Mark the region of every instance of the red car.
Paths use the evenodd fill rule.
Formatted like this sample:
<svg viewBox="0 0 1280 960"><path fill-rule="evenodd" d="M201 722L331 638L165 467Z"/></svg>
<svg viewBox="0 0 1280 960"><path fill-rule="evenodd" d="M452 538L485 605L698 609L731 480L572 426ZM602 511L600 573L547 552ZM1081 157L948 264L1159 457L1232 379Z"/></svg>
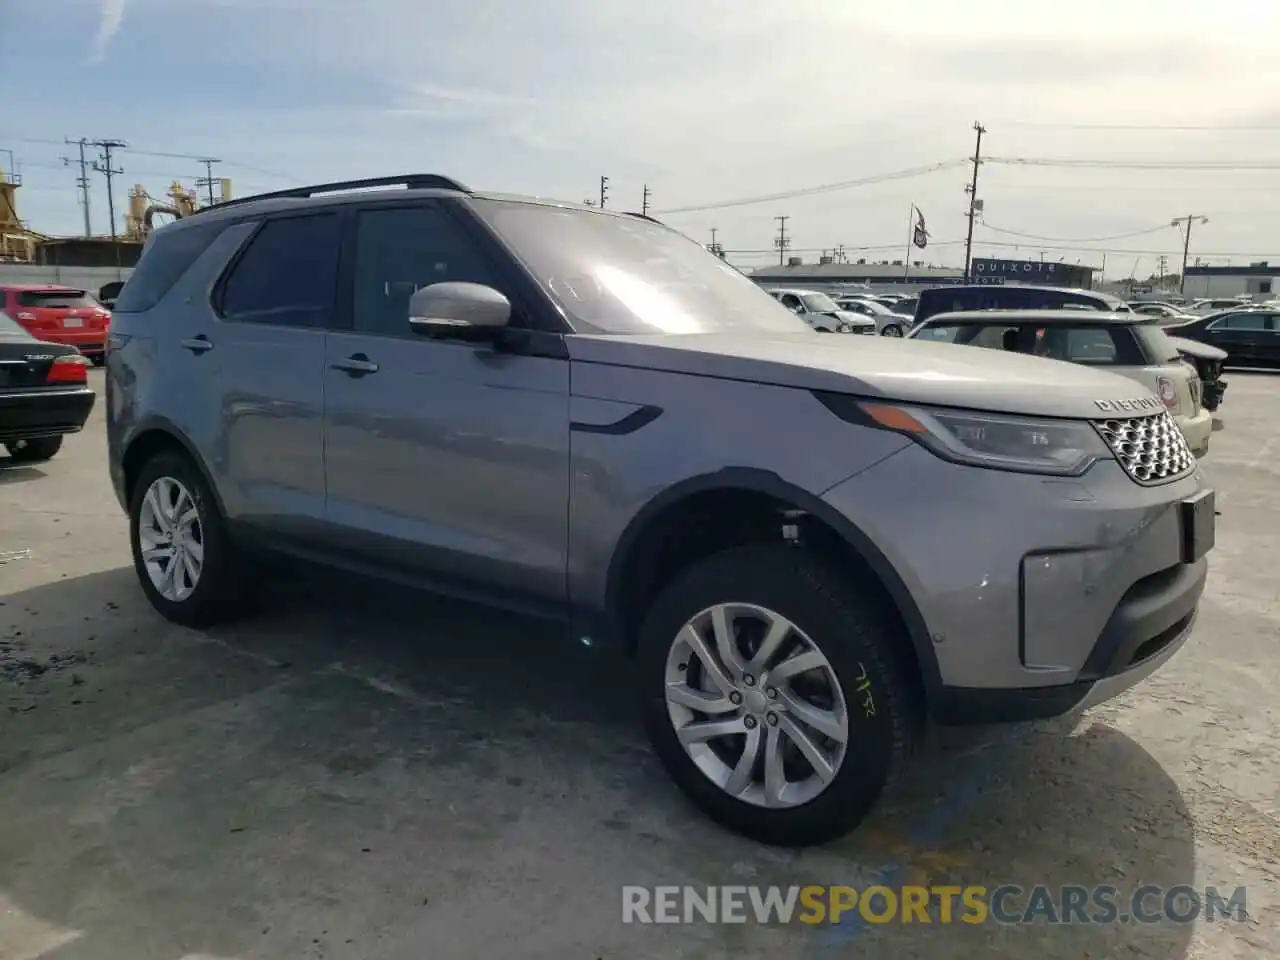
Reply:
<svg viewBox="0 0 1280 960"><path fill-rule="evenodd" d="M42 341L73 346L99 366L103 363L111 313L84 290L56 285L0 285L0 313L6 314L33 336Z"/></svg>

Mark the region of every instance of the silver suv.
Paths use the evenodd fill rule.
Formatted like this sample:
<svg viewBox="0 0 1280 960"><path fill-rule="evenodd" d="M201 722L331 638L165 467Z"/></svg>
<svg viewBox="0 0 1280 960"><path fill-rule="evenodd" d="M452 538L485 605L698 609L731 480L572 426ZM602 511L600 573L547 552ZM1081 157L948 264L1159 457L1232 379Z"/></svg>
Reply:
<svg viewBox="0 0 1280 960"><path fill-rule="evenodd" d="M562 619L571 642L611 643L635 658L652 745L675 781L711 817L760 841L818 843L856 826L905 763L927 716L948 723L1047 717L1107 699L1161 667L1191 634L1214 535L1213 496L1162 403L1130 379L1014 353L883 338L821 337L739 272L674 231L641 216L473 192L444 177L417 176L316 187L225 203L158 230L117 301L106 368L111 477L128 518L141 589L164 617L197 628L233 614L249 594L247 558L261 548Z"/></svg>

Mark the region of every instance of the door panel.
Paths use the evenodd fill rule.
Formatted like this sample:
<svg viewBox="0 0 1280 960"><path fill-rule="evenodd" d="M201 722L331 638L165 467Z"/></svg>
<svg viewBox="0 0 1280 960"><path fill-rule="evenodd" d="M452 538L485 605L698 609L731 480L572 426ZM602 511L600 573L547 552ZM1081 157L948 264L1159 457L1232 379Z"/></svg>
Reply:
<svg viewBox="0 0 1280 960"><path fill-rule="evenodd" d="M398 567L426 577L475 584L558 602L565 598L569 476L569 362L565 359L526 355L488 345L421 337L410 332L407 305L413 290L437 281L466 280L503 288L483 249L441 207L421 205L361 211L355 229L351 332L331 332L327 341L325 383L326 513L332 532L374 564Z"/></svg>

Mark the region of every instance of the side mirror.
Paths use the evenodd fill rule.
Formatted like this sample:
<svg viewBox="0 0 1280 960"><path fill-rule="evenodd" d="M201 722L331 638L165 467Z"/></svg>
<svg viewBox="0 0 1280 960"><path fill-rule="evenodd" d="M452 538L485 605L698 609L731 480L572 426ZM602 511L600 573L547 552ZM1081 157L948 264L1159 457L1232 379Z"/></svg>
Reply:
<svg viewBox="0 0 1280 960"><path fill-rule="evenodd" d="M467 282L439 282L418 290L411 295L409 302L408 317L410 327L416 334L467 339L484 338L508 327L511 314L511 303L502 293L485 285Z"/></svg>

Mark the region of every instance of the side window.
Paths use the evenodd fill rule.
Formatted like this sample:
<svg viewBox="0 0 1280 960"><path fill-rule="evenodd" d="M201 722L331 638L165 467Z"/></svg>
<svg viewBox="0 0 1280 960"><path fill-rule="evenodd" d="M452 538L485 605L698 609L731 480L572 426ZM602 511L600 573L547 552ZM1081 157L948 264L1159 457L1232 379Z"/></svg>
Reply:
<svg viewBox="0 0 1280 960"><path fill-rule="evenodd" d="M1233 330L1266 330L1266 316L1256 313L1234 313L1226 316L1212 324L1212 328L1223 328Z"/></svg>
<svg viewBox="0 0 1280 960"><path fill-rule="evenodd" d="M144 312L156 305L227 226L227 221L215 221L206 224L164 227L153 233L136 268L120 291L113 310L118 313Z"/></svg>
<svg viewBox="0 0 1280 960"><path fill-rule="evenodd" d="M781 303L789 309L795 311L801 309L801 302L797 296L790 294L786 294L781 297Z"/></svg>
<svg viewBox="0 0 1280 960"><path fill-rule="evenodd" d="M270 220L255 234L223 283L219 300L219 313L225 320L306 328L324 328L329 321L336 291L340 242L340 218L335 212Z"/></svg>
<svg viewBox="0 0 1280 960"><path fill-rule="evenodd" d="M453 281L478 283L501 289L501 284L491 263L473 241L442 209L433 205L366 210L359 214L355 257L354 330L367 333L411 338L408 322L409 299L415 291L435 283Z"/></svg>

